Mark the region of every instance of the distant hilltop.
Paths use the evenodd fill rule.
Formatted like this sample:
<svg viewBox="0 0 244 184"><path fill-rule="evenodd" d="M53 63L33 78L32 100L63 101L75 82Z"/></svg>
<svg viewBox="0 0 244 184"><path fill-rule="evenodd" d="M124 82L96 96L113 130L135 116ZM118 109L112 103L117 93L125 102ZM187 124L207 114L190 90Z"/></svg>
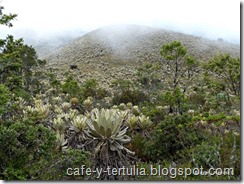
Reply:
<svg viewBox="0 0 244 184"><path fill-rule="evenodd" d="M170 31L170 30L154 28L146 26L136 25L117 25L115 26L107 26L90 32L70 42L66 45L49 53L45 58L50 63L58 63L62 64L69 63L77 64L81 62L95 62L102 58L111 58L122 61L126 60L138 62L149 61L158 61L162 58L159 52L163 45L172 41L177 40L181 42L187 49L189 54L201 60L207 60L218 53L229 53L236 57L240 57L240 46L226 42L220 38L217 40L209 40L204 38L181 33Z"/></svg>

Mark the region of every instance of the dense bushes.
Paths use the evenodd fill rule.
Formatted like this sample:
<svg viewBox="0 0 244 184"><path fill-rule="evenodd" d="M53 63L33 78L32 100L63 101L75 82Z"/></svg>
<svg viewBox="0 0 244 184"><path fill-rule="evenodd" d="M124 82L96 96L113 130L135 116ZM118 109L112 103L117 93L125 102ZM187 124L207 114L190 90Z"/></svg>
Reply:
<svg viewBox="0 0 244 184"><path fill-rule="evenodd" d="M51 113L51 104L46 105L40 100L34 100L34 107L26 106L26 102L23 99L19 99L12 107L8 113L12 113L12 117L0 123L0 129L0 178L4 180L25 180L29 179L33 180L38 179L71 179L72 177L67 178L66 173L66 167L81 166L78 164L86 164L88 167L90 163L89 158L89 154L81 150L73 150L69 149L64 152L61 152L57 145L60 140L49 124ZM82 175L79 179L83 179Z"/></svg>
<svg viewBox="0 0 244 184"><path fill-rule="evenodd" d="M55 137L53 133L51 133L49 129L44 127L43 125L32 125L27 122L9 122L8 125L0 125L0 139L1 145L0 143L1 150L0 154L1 156L0 161L1 159L1 172L3 176L2 179L12 180L16 180L31 179L31 165L36 163L43 159L50 159L54 146Z"/></svg>
<svg viewBox="0 0 244 184"><path fill-rule="evenodd" d="M119 105L119 104L123 103L127 103L131 102L131 103L139 105L138 104L140 103L148 100L148 98L146 94L141 91L137 90L133 91L131 90L127 90L129 91L124 91L120 94L116 94L113 99L113 104Z"/></svg>
<svg viewBox="0 0 244 184"><path fill-rule="evenodd" d="M0 115L4 112L6 104L10 101L10 95L7 87L3 86L5 85L0 85Z"/></svg>
<svg viewBox="0 0 244 184"><path fill-rule="evenodd" d="M141 90L135 88L135 86L132 81L128 80L124 80L120 79L121 80L116 80L112 82L112 87L114 88L115 92L113 99L113 104L118 105L122 103L126 103L125 104L130 102L135 105L137 105L142 102L147 101L149 100L148 95L146 95L143 91L139 91Z"/></svg>
<svg viewBox="0 0 244 184"><path fill-rule="evenodd" d="M166 117L164 121L160 122L155 128L152 134L152 139L145 144L145 151L150 158L150 160L156 161L161 160L169 159L170 160L175 160L180 159L178 153L183 150L188 149L192 146L194 146L199 142L200 142L202 138L198 133L199 132L195 131L193 126L191 117L186 115L182 116L177 115L179 116L170 116ZM183 155L186 156L188 155Z"/></svg>
<svg viewBox="0 0 244 184"><path fill-rule="evenodd" d="M77 81L71 76L68 76L65 81L64 84L61 85L61 87L63 92L68 94L73 97L78 97L79 93L80 95L80 90L81 90L79 85Z"/></svg>

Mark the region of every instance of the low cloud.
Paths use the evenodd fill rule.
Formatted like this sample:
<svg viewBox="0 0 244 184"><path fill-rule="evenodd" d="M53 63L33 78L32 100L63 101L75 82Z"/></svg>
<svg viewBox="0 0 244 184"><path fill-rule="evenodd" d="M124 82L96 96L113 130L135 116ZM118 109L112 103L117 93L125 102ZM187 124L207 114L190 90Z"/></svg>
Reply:
<svg viewBox="0 0 244 184"><path fill-rule="evenodd" d="M0 38L4 37L8 33L14 34L18 37L24 37L25 40L32 35L38 39L54 35L71 34L82 32L87 32L104 26L118 24L135 24L173 30L188 34L191 34L215 40L221 38L229 42L240 44L240 3L236 1L201 1L197 2L188 0L184 1L178 0L167 1L157 0L135 0L131 1L127 0L121 1L105 0L101 1L97 0L71 0L67 1L61 0L54 0L50 1L46 0L23 0L19 1L13 0L1 0L0 5L5 6L5 12L18 13L17 20L13 22L14 27L10 29L1 27Z"/></svg>

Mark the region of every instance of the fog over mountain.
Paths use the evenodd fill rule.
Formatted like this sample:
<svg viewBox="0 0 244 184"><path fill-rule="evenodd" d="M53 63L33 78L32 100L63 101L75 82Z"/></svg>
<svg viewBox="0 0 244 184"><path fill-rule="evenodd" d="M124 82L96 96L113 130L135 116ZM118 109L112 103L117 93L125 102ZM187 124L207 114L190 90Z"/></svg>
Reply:
<svg viewBox="0 0 244 184"><path fill-rule="evenodd" d="M68 30L51 31L47 30L42 32L37 32L33 30L29 29L24 29L12 30L7 33L11 34L18 38L24 38L25 43L34 47L41 58L49 54L55 50L65 45L70 43L74 40L88 33L93 31L84 30L76 28L78 29ZM145 28L148 27L152 28L156 30L166 30L185 34L203 38L204 39L215 41L219 40L232 44L240 46L240 39L234 38L227 35L217 35L212 34L210 35L202 33L199 29L199 32L195 31L192 29L187 30L187 28L175 28L172 24L168 30L166 25L165 28L156 25L155 27L145 26L140 26ZM131 31L130 28L129 24L123 24L122 25L103 26L112 30L107 30L107 33L104 33L114 46L115 48L120 46L115 44L117 40L113 40L114 35L112 34L115 30L117 38L121 35L117 35L119 32L124 34ZM111 29L116 27L116 30ZM111 37L108 36L111 35Z"/></svg>
<svg viewBox="0 0 244 184"><path fill-rule="evenodd" d="M71 40L89 32L105 26L127 24L134 24L148 26L161 29L166 29L191 35L198 36L212 40L216 40L221 37L224 41L236 44L240 44L240 2L231 0L199 1L197 2L190 0L183 1L179 0L166 1L158 0L127 0L121 1L105 0L101 1L95 0L71 0L67 1L61 0L54 0L50 1L46 0L39 1L27 0L15 1L17 0L2 0L0 3L5 9L4 13L14 13L18 14L17 20L13 22L14 26L13 28L0 27L0 38L4 38L8 34L12 34L18 37L23 37L26 43L35 45L40 42L45 44L47 39L53 45L55 42L59 48L60 44L57 40Z"/></svg>
<svg viewBox="0 0 244 184"><path fill-rule="evenodd" d="M159 52L163 44L166 44L172 41L177 40L181 41L184 46L188 49L189 53L197 58L205 60L210 58L217 53L230 53L233 55L238 57L240 53L240 49L238 45L233 44L226 42L223 40L210 40L199 37L172 31L171 30L155 28L147 26L135 25L127 25L106 26L87 33L62 47L50 53L52 54L46 56L47 60L51 62L66 63L74 62L76 63L85 62L89 60L99 60L103 57L115 57L121 60L143 61L147 60L154 61L159 61L161 57Z"/></svg>

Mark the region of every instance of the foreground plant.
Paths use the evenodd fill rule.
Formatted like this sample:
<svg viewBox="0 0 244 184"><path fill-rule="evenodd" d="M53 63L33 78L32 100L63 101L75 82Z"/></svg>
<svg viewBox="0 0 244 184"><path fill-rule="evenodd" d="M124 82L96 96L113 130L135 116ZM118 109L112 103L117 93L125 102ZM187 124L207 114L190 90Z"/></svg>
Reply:
<svg viewBox="0 0 244 184"><path fill-rule="evenodd" d="M91 111L90 118L87 122L88 130L86 133L89 139L93 140L94 146L94 154L95 162L94 167L96 168L98 167L106 169L109 165L110 168L116 167L117 168L122 167L128 165L131 157L134 153L124 147L124 144L130 143L131 139L126 133L128 128L124 126L125 117L119 110L109 109L103 109L99 110L96 108ZM117 179L121 176L109 176L105 174L99 179Z"/></svg>

